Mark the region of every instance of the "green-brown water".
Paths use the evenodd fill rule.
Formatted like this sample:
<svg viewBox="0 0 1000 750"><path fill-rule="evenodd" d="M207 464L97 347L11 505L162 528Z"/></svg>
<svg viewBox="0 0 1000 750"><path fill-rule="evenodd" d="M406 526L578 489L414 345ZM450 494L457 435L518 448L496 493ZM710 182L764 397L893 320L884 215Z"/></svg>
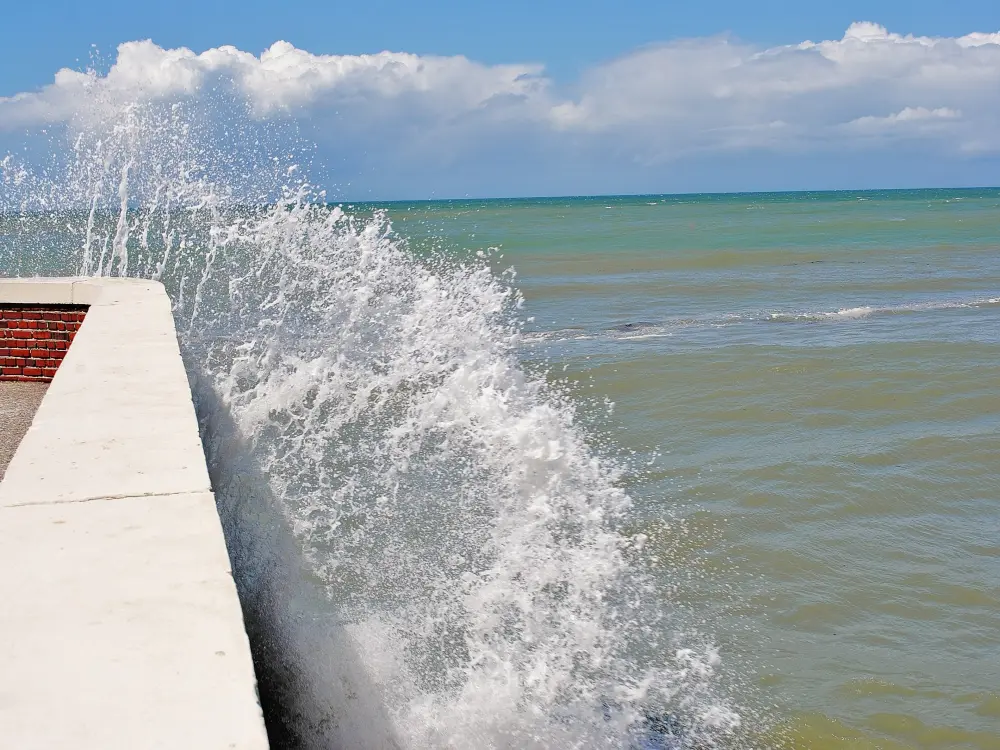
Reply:
<svg viewBox="0 0 1000 750"><path fill-rule="evenodd" d="M564 368L583 394L616 402L611 429L619 446L650 454L651 470L630 480L653 541L674 554L661 571L663 583L702 616L722 647L723 661L760 705L775 705L774 743L817 748L1000 748L1000 238L1000 189L974 190L476 201L389 205L396 230L415 244L502 248L498 266L514 265L531 321L523 358ZM670 513L688 518L689 543L678 545Z"/></svg>

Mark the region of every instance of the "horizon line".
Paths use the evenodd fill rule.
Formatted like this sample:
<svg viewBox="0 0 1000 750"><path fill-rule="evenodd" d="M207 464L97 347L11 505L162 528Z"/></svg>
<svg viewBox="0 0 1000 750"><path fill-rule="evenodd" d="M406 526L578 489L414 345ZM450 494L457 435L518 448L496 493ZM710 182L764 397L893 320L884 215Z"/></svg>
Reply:
<svg viewBox="0 0 1000 750"><path fill-rule="evenodd" d="M881 193L951 191L1000 190L999 185L978 185L954 187L878 188L789 189L771 190L701 191L673 192L609 193L565 194L485 197L481 196L418 198L365 199L337 199L324 201L328 205L357 205L481 201L532 201L574 199L608 199L658 197L679 198L687 197L722 196L818 194L849 193Z"/></svg>

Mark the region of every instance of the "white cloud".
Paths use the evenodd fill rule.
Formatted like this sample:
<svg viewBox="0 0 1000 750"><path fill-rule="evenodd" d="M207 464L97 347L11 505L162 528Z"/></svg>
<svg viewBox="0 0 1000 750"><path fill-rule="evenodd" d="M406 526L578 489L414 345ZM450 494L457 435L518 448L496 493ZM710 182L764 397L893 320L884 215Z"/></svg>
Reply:
<svg viewBox="0 0 1000 750"><path fill-rule="evenodd" d="M389 52L352 56L315 55L279 40L258 57L228 45L197 54L185 48L164 49L147 40L120 44L115 62L104 76L62 69L56 74L54 83L36 93L23 93L0 101L4 123L16 126L69 119L82 107L93 106L95 100L116 103L126 100L147 100L194 96L218 81L228 82L245 95L257 117L273 116L293 108L312 108L325 105L376 103L406 98L448 116L486 106L494 97L532 97L543 93L546 86L541 65L481 65L462 56L438 57Z"/></svg>
<svg viewBox="0 0 1000 750"><path fill-rule="evenodd" d="M390 148L426 153L429 159L453 159L464 149L490 148L498 141L556 143L562 148L610 149L626 161L656 163L700 153L753 151L802 152L884 145L894 139L925 139L929 146L949 153L1000 151L1000 33L975 33L956 38L902 36L872 23L855 23L840 40L809 41L765 50L724 36L683 40L640 49L588 70L573 87L558 88L537 64L484 65L460 56L438 57L389 52L354 56L315 55L280 41L258 56L227 46L197 54L187 49L163 49L149 41L121 44L116 61L105 76L61 70L45 89L0 100L0 127L9 129L66 121L129 101L195 99L224 92L247 104L250 115L259 120L283 118L310 125L330 138L350 137L354 148Z"/></svg>
<svg viewBox="0 0 1000 750"><path fill-rule="evenodd" d="M944 107L933 109L928 109L924 107L907 107L902 110L884 117L866 116L851 121L848 126L863 130L882 130L908 126L912 124L926 123L945 120L955 120L961 118L961 113L955 110Z"/></svg>
<svg viewBox="0 0 1000 750"><path fill-rule="evenodd" d="M851 138L852 130L839 127L847 123L919 119L924 112L935 118L966 112L971 134L995 131L1000 121L1000 103L993 94L1000 86L1000 34L976 34L958 38L903 37L871 23L853 24L842 39L762 50L724 38L693 40L639 51L590 72L583 81L583 94L576 100L555 105L551 114L555 128L626 134L653 156L675 156L694 149L775 148L821 146L833 139Z"/></svg>

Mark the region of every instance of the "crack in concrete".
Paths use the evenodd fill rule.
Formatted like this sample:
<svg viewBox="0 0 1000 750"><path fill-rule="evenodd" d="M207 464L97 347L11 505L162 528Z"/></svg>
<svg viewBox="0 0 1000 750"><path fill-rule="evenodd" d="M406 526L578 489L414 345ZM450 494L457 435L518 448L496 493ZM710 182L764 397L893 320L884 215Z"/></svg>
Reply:
<svg viewBox="0 0 1000 750"><path fill-rule="evenodd" d="M88 497L59 500L19 502L0 505L0 510L12 508L44 506L93 502L107 500L117 500L156 497L173 497L185 495L213 495L213 489L204 489L167 492L150 492L130 494L92 496Z"/></svg>

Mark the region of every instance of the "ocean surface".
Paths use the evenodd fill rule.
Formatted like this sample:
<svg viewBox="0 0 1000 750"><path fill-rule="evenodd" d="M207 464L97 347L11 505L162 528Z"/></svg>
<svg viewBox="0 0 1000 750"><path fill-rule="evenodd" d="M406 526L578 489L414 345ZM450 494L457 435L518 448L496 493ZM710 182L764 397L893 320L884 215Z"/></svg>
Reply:
<svg viewBox="0 0 1000 750"><path fill-rule="evenodd" d="M529 321L520 356L570 377L582 399L614 401L613 417L601 424L620 448L641 454L648 467L626 481L645 530L682 569L666 564L657 571L662 588L697 613L720 645L724 671L731 668L800 746L819 748L1000 748L1000 189L621 197L388 204L395 230L418 247L426 243L475 249L501 247L494 266L515 268ZM689 520L679 545L667 525L676 514Z"/></svg>
<svg viewBox="0 0 1000 750"><path fill-rule="evenodd" d="M128 108L111 135L80 134L65 169L6 171L0 189L0 275L82 274L139 276L163 281L170 293L257 666L274 747L416 748L1000 748L1000 193L999 189L575 198L328 205L303 182L283 187L280 201L255 207L200 160L212 149L186 147L187 125L165 134Z"/></svg>

